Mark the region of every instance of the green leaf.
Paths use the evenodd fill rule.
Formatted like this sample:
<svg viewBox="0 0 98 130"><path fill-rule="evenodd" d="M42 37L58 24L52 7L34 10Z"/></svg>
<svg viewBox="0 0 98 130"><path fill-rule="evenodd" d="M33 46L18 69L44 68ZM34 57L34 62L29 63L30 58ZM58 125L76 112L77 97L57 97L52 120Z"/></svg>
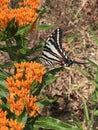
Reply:
<svg viewBox="0 0 98 130"><path fill-rule="evenodd" d="M80 73L90 81L92 82L92 85L93 83L96 87L96 81L93 79L85 72L77 65L75 65L76 69L79 70Z"/></svg>
<svg viewBox="0 0 98 130"><path fill-rule="evenodd" d="M4 37L5 37L4 30L0 30L0 42L5 40Z"/></svg>
<svg viewBox="0 0 98 130"><path fill-rule="evenodd" d="M93 105L94 105L95 107L98 102L98 90L96 88L94 93L92 98L91 96L91 100Z"/></svg>
<svg viewBox="0 0 98 130"><path fill-rule="evenodd" d="M89 62L89 63L93 65L93 66L98 68L98 65L94 62L88 58L86 58Z"/></svg>
<svg viewBox="0 0 98 130"><path fill-rule="evenodd" d="M3 80L7 80L5 79L9 76L6 72L2 72L2 70L0 70L0 79Z"/></svg>
<svg viewBox="0 0 98 130"><path fill-rule="evenodd" d="M0 80L0 98L5 97L6 97L8 92L9 92L7 87L5 85L5 80Z"/></svg>
<svg viewBox="0 0 98 130"><path fill-rule="evenodd" d="M7 52L7 49L5 45L0 45L0 50L3 51Z"/></svg>
<svg viewBox="0 0 98 130"><path fill-rule="evenodd" d="M41 42L41 43L33 48L33 54L35 50L35 52L38 51L42 50L45 44L46 43Z"/></svg>
<svg viewBox="0 0 98 130"><path fill-rule="evenodd" d="M36 81L33 81L31 85L31 89L30 90L31 94L35 92L35 90L36 92L40 83Z"/></svg>
<svg viewBox="0 0 98 130"><path fill-rule="evenodd" d="M96 43L97 45L98 43L98 39L94 32L93 33L92 29L89 29L90 32L92 36Z"/></svg>
<svg viewBox="0 0 98 130"><path fill-rule="evenodd" d="M50 25L44 24L40 25L39 24L36 28L36 30L47 30L53 28L53 25L48 24Z"/></svg>
<svg viewBox="0 0 98 130"><path fill-rule="evenodd" d="M29 43L27 39L24 37L22 39L22 48L26 49L27 51L28 47L28 43Z"/></svg>
<svg viewBox="0 0 98 130"><path fill-rule="evenodd" d="M28 115L25 108L24 108L23 112L17 117L18 122L21 122L25 125L27 121L28 117Z"/></svg>
<svg viewBox="0 0 98 130"><path fill-rule="evenodd" d="M54 75L58 72L64 69L63 67L57 67L59 68L54 68L47 72L48 73L50 73Z"/></svg>
<svg viewBox="0 0 98 130"><path fill-rule="evenodd" d="M28 40L27 39L23 37L22 39L21 37L21 45L18 44L20 43L16 44L20 46L20 48L19 52L24 55L26 55L26 54L28 50Z"/></svg>
<svg viewBox="0 0 98 130"><path fill-rule="evenodd" d="M26 54L27 50L24 48L23 48L19 50L21 54Z"/></svg>
<svg viewBox="0 0 98 130"><path fill-rule="evenodd" d="M48 85L54 82L55 81L57 81L55 80L59 77L58 76L54 76L50 74L47 75L47 74L43 76L43 80L42 83L39 83L36 90L33 94L33 95L37 95L37 97L40 93L40 92L45 85Z"/></svg>
<svg viewBox="0 0 98 130"><path fill-rule="evenodd" d="M95 116L98 116L98 111L97 109L94 113Z"/></svg>
<svg viewBox="0 0 98 130"><path fill-rule="evenodd" d="M57 73L55 72L59 72L62 68L61 66L60 68L56 68L51 70L47 72L46 73L43 77L42 83L37 86L38 89L33 93L33 94L38 96L40 93L40 92L45 85L48 85L54 82L55 80L56 82L56 79L60 76L53 76Z"/></svg>
<svg viewBox="0 0 98 130"><path fill-rule="evenodd" d="M96 88L98 88L98 69L97 67L96 78Z"/></svg>
<svg viewBox="0 0 98 130"><path fill-rule="evenodd" d="M46 12L46 8L44 7L45 8L42 7L41 9L37 10L37 13L40 15L38 17L45 13Z"/></svg>
<svg viewBox="0 0 98 130"><path fill-rule="evenodd" d="M14 66L12 65L14 64L10 62L6 62L2 64L0 64L1 69L2 68L6 68Z"/></svg>
<svg viewBox="0 0 98 130"><path fill-rule="evenodd" d="M84 99L82 99L83 105L83 109L84 107L83 111L84 109L85 120L87 124L88 124L90 120L89 115L88 108L86 103Z"/></svg>
<svg viewBox="0 0 98 130"><path fill-rule="evenodd" d="M15 18L13 18L7 25L6 29L5 27L5 32L6 36L4 37L9 38L10 38L14 36L16 33L18 29L18 26L16 22L15 23Z"/></svg>
<svg viewBox="0 0 98 130"><path fill-rule="evenodd" d="M51 84L52 83L57 80L57 78L60 76L54 76L56 73L63 69L62 67L58 67L60 68L55 68L49 71L45 74L43 78L43 82L47 85Z"/></svg>
<svg viewBox="0 0 98 130"><path fill-rule="evenodd" d="M75 124L79 129L80 130L84 130L82 127L82 125L80 121L78 119L74 118L73 120Z"/></svg>
<svg viewBox="0 0 98 130"><path fill-rule="evenodd" d="M55 81L56 81L59 76L55 76L51 74L50 74L46 75L46 76L44 81L46 86L47 85L48 85L54 82Z"/></svg>
<svg viewBox="0 0 98 130"><path fill-rule="evenodd" d="M24 35L29 31L32 25L33 24L26 24L26 25L19 27L17 33L15 34L16 36L19 35L23 36Z"/></svg>
<svg viewBox="0 0 98 130"><path fill-rule="evenodd" d="M69 123L65 123L57 119L50 117L40 117L39 119L35 121L34 126L34 130L36 129L37 130L39 128L47 129L48 130L48 129L57 130L78 130L80 129L76 127L76 126L68 124Z"/></svg>
<svg viewBox="0 0 98 130"><path fill-rule="evenodd" d="M11 60L12 60L16 59L14 57L14 52L12 48L13 44L12 46L12 42L11 39L6 39L6 41L7 51Z"/></svg>
<svg viewBox="0 0 98 130"><path fill-rule="evenodd" d="M22 44L21 46L22 42L22 38L25 38L20 36L21 35L15 35L14 38L15 38L17 47L18 47L21 48ZM17 49L18 49L19 48L17 48Z"/></svg>
<svg viewBox="0 0 98 130"><path fill-rule="evenodd" d="M56 99L51 99L45 98L44 100L40 101L40 104L38 101L38 105L40 106L40 108L46 107L44 106L48 106L56 101Z"/></svg>
<svg viewBox="0 0 98 130"><path fill-rule="evenodd" d="M43 81L41 84L40 82L37 86L37 90L36 88L35 93L33 90L33 95L39 96L40 94L40 92L44 86Z"/></svg>

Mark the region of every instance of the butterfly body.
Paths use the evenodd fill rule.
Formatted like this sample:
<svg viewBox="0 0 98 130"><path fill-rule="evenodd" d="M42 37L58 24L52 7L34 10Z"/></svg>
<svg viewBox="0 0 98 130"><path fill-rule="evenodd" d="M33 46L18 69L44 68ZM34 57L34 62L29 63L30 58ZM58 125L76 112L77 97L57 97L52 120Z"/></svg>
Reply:
<svg viewBox="0 0 98 130"><path fill-rule="evenodd" d="M85 64L80 62L74 61L72 61L67 55L64 49L63 47L62 49L62 30L59 28L57 28L48 38L46 41L44 48L42 52L42 56L40 57L41 61L43 61L47 64L53 66L54 66L55 63L60 65L63 66L70 66L74 63L79 64Z"/></svg>

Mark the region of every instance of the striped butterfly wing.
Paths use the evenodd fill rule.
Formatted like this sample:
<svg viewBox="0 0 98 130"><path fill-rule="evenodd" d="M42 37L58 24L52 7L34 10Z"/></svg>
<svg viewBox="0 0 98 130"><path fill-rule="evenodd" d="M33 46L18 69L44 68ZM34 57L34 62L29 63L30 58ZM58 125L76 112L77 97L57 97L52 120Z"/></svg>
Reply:
<svg viewBox="0 0 98 130"><path fill-rule="evenodd" d="M62 47L62 30L59 28L57 28L48 38L46 41L44 48L42 52L42 56L40 57L41 61L43 61L47 64L53 67L55 63L60 65L63 66L71 66L73 64L89 64L84 62L83 63L81 62L76 61L72 60L67 56L65 51Z"/></svg>
<svg viewBox="0 0 98 130"><path fill-rule="evenodd" d="M63 48L62 47L62 30L59 28L57 28L48 38L46 41L46 43L42 53L41 60L45 62L47 64L53 66L54 62L55 63L62 65L66 64L67 60L67 57L65 52Z"/></svg>

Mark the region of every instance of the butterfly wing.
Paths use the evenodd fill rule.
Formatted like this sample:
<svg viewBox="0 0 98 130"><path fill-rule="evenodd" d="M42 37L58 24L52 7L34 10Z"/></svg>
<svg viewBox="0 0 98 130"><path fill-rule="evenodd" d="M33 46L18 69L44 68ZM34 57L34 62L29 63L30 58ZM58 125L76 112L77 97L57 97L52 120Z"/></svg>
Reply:
<svg viewBox="0 0 98 130"><path fill-rule="evenodd" d="M46 43L42 53L41 60L43 60L45 63L50 65L53 66L53 62L60 64L61 64L61 61L63 57L62 56L63 51L62 44L62 30L59 28L57 29L50 35L46 41Z"/></svg>
<svg viewBox="0 0 98 130"><path fill-rule="evenodd" d="M59 53L62 52L62 30L59 28L57 28L50 36L47 40L46 42L50 41L51 43L52 41L52 45L53 43L56 49L57 49Z"/></svg>

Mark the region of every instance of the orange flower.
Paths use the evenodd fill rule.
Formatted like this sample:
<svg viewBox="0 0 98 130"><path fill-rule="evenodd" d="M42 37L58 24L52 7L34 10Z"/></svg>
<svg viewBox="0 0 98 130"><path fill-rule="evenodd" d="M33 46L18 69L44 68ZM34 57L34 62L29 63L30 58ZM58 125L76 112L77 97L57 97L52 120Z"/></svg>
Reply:
<svg viewBox="0 0 98 130"><path fill-rule="evenodd" d="M10 110L17 115L21 114L22 110L23 112L24 106L24 100L22 99L18 99L20 100L15 101L15 99L10 97L9 99L8 97L8 101L10 105Z"/></svg>
<svg viewBox="0 0 98 130"><path fill-rule="evenodd" d="M11 130L23 130L24 126L22 123L18 123L17 120L11 120L13 119L9 120L9 126Z"/></svg>
<svg viewBox="0 0 98 130"><path fill-rule="evenodd" d="M18 23L19 26L24 26L22 25L28 24L34 22L38 15L36 11L36 9L38 9L40 1L41 0L33 0L35 1L29 0L25 0L24 2L20 2L18 3L19 7L20 8L10 9L11 8L10 5L10 0L0 0L0 28L4 28L10 20L14 17L15 17L15 19Z"/></svg>
<svg viewBox="0 0 98 130"><path fill-rule="evenodd" d="M27 97L26 100L26 109L29 114L30 117L33 116L35 117L36 116L39 109L39 108L35 103L37 99L36 100L36 96L33 97L32 95L31 97Z"/></svg>
<svg viewBox="0 0 98 130"><path fill-rule="evenodd" d="M35 95L34 97L30 95L31 89L32 82L36 80L36 81L41 83L42 81L42 77L45 72L45 68L40 64L35 62L22 62L18 64L18 63L15 64L16 70L16 74L11 77L7 78L6 82L6 86L8 87L10 94L10 95L7 99L7 100L10 105L10 110L16 114L17 115L21 114L21 113L23 110L25 106L28 113L29 116L34 116L34 118L37 114L37 112L39 108L36 104L37 97L36 99Z"/></svg>
<svg viewBox="0 0 98 130"><path fill-rule="evenodd" d="M20 69L20 71L24 71L25 69L25 78L28 80L32 79L30 80L34 81L35 80L41 83L43 74L45 73L45 69L44 68L41 64L34 62L29 62L31 63L27 62L28 63L25 62L20 63L22 64L17 64L16 62L15 66L19 72Z"/></svg>
<svg viewBox="0 0 98 130"><path fill-rule="evenodd" d="M5 112L1 110L3 109L0 109L0 130L9 130L10 127L10 130L17 130L15 129L19 130L23 130L24 126L22 123L18 123L17 120L12 120L11 118L11 120L6 118L7 113L5 110Z"/></svg>

